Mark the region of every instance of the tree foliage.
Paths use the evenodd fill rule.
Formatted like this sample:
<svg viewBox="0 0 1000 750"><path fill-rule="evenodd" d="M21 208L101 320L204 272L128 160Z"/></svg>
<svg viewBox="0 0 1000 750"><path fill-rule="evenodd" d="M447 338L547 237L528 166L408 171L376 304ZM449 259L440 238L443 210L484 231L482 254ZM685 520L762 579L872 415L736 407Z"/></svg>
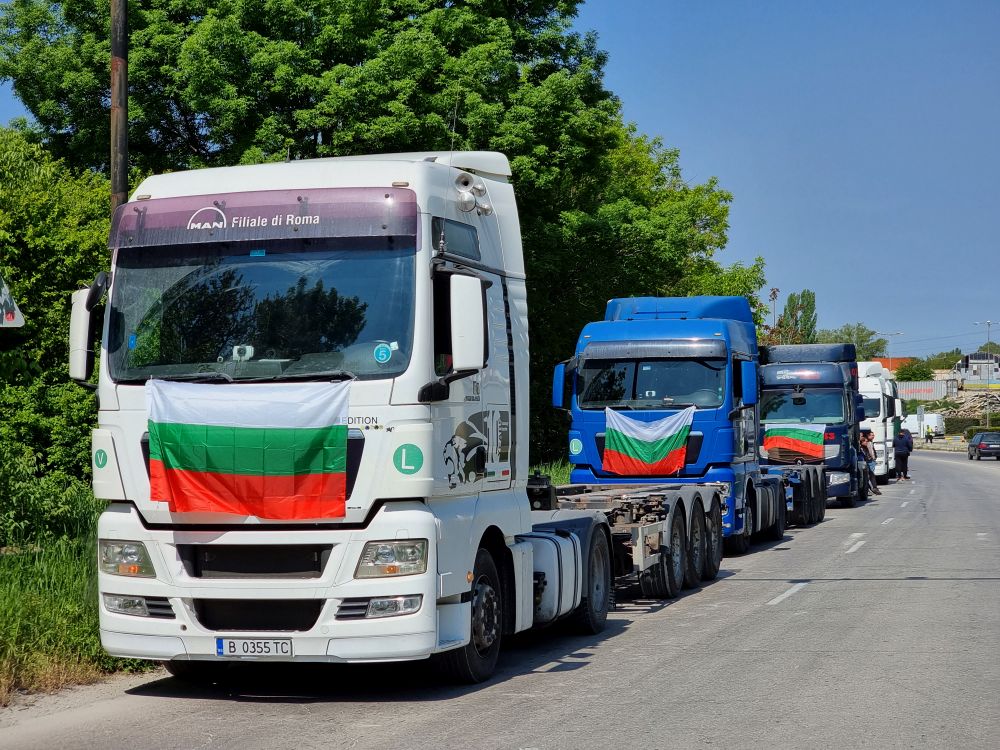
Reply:
<svg viewBox="0 0 1000 750"><path fill-rule="evenodd" d="M85 476L89 470L89 431L95 415L93 396L67 380L69 292L90 283L97 271L108 264L107 238L109 229L107 180L92 172L75 174L19 133L0 128L0 270L25 317L18 348L0 354L0 369L6 377L0 381L0 442L5 445L7 459L25 460L42 476Z"/></svg>
<svg viewBox="0 0 1000 750"><path fill-rule="evenodd" d="M817 318L815 293L807 288L800 293L794 293L789 294L783 311L773 326L767 329L765 337L768 344L808 344L817 342Z"/></svg>
<svg viewBox="0 0 1000 750"><path fill-rule="evenodd" d="M961 348L957 347L951 350L945 351L930 355L925 358L925 362L933 369L950 369L962 358L963 354Z"/></svg>
<svg viewBox="0 0 1000 750"><path fill-rule="evenodd" d="M593 37L569 30L579 0L148 0L130 6L129 112L130 156L137 169L148 172L285 159L401 151L487 149L507 153L514 172L528 275L532 338L533 459L558 455L565 441L565 424L545 409L550 367L570 354L581 325L601 315L609 296L732 293L749 296L762 323L765 309L755 295L763 283L763 261L723 269L714 256L726 244L730 196L714 178L694 186L683 179L678 152L624 124L618 101L603 83L604 56ZM8 79L37 122L38 135L52 152L76 166L102 170L107 166L109 33L108 3L98 0L17 0L0 8L0 79Z"/></svg>
<svg viewBox="0 0 1000 750"><path fill-rule="evenodd" d="M867 361L877 357L885 356L888 346L887 338L877 337L877 332L860 323L846 324L834 329L822 329L817 332L816 342L821 343L855 343L857 351L858 361Z"/></svg>
<svg viewBox="0 0 1000 750"><path fill-rule="evenodd" d="M896 368L895 375L896 379L901 382L926 381L933 379L933 370L930 365L923 361L916 359L902 364Z"/></svg>

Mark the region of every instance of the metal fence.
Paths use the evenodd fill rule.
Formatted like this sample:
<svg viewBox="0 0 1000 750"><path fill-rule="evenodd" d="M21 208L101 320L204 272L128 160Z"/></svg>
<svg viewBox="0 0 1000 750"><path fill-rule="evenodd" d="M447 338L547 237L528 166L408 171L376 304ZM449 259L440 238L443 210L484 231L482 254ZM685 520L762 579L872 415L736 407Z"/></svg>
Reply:
<svg viewBox="0 0 1000 750"><path fill-rule="evenodd" d="M932 401L957 397L959 385L958 380L954 379L946 380L920 381L897 381L899 397L904 400L917 400Z"/></svg>

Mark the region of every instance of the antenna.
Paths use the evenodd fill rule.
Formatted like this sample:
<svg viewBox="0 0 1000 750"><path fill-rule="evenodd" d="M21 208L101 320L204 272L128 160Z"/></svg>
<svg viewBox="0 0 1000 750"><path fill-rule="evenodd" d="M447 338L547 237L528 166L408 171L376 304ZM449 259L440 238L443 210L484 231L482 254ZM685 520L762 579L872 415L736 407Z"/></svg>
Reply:
<svg viewBox="0 0 1000 750"><path fill-rule="evenodd" d="M453 158L457 124L457 114L461 96L461 86L456 93L456 98L454 106L450 130L451 130L449 159L448 160L449 172L453 165ZM447 220L442 216L440 237L438 244L438 250L439 254L443 255L446 249L446 244L445 237Z"/></svg>

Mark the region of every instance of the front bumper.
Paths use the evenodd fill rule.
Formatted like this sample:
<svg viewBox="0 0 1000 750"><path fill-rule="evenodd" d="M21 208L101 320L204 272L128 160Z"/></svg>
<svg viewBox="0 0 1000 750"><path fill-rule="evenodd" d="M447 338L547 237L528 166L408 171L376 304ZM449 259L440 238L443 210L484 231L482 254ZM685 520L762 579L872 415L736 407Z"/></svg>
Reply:
<svg viewBox="0 0 1000 750"><path fill-rule="evenodd" d="M466 643L472 606L452 598L439 603L435 542L437 535L433 517L420 503L413 502L411 507L395 506L389 521L381 511L365 530L244 531L208 532L146 529L132 506L117 506L102 515L99 525L99 537L144 542L156 570L157 578L134 578L99 572L101 642L110 655L150 659L263 660L330 662L392 661L426 658L432 653ZM317 578L250 577L204 578L190 576L177 551L180 544L218 545L317 544L333 545L326 564ZM401 528L412 538L429 539L427 573L375 579L354 579L354 572L365 541L395 538ZM291 607L308 602L319 610L314 622L297 630L240 628L237 621L224 630L205 625L204 601L254 602L253 607ZM346 600L422 595L421 608L415 613L383 618L344 617ZM219 637L292 640L293 657L218 657L216 644ZM159 617L147 617L109 612L104 603L103 593L150 598L158 602Z"/></svg>

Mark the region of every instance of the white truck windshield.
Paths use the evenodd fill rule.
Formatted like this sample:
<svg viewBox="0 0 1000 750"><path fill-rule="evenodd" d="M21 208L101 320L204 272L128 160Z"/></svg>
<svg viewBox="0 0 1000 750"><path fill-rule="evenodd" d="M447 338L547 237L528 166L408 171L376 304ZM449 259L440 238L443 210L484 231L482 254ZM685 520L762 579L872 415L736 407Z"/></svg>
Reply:
<svg viewBox="0 0 1000 750"><path fill-rule="evenodd" d="M151 377L180 378L202 375L230 379L307 379L311 375L345 370L361 379L393 377L405 371L410 358L414 323L414 249L371 249L366 239L341 238L209 243L163 247L123 248L118 251L110 310L108 346L111 378L118 382L142 382Z"/></svg>

